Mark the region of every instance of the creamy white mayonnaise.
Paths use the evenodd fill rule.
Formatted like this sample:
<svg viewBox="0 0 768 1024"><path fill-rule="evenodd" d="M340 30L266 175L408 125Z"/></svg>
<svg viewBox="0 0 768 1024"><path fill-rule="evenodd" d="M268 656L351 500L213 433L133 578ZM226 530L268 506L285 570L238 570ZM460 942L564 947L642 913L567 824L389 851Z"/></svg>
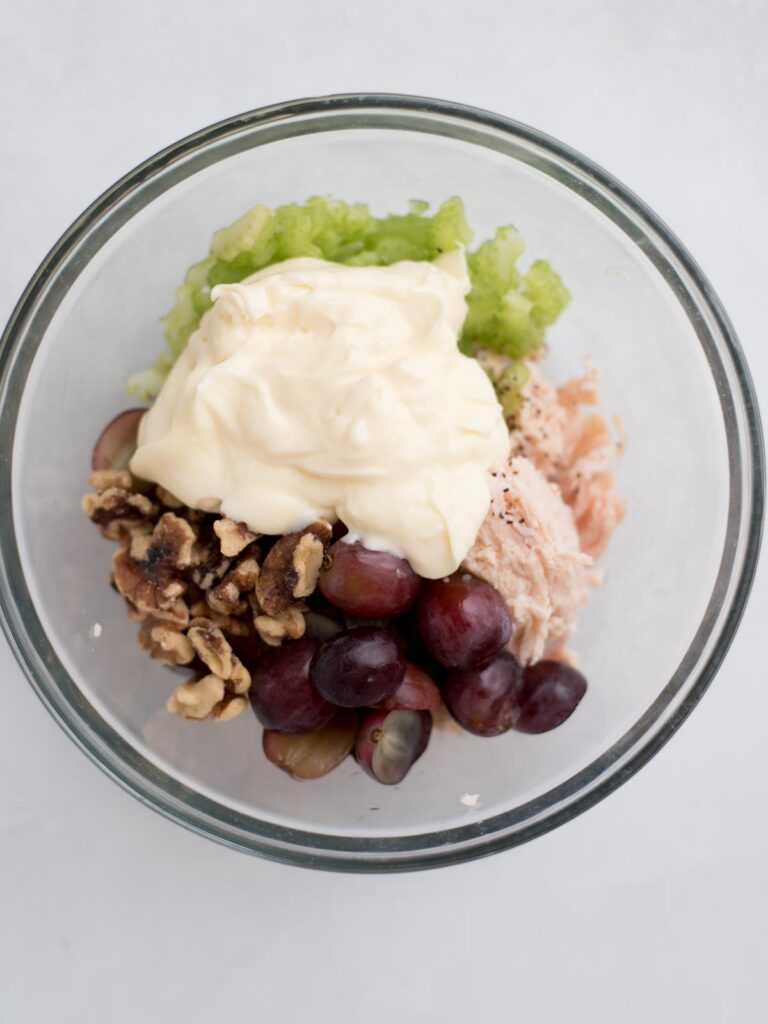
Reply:
<svg viewBox="0 0 768 1024"><path fill-rule="evenodd" d="M258 533L285 534L317 519L340 520L369 547L399 552L424 577L439 578L455 570L474 542L491 501L485 471L505 461L509 446L508 432L492 386L478 362L459 353L456 342L465 316L469 281L464 253L460 249L430 262L402 262L386 267L349 267L312 259L293 259L258 272L241 283L215 287L213 308L205 315L140 426L138 448L130 464L134 474L162 485L191 507L223 512Z"/></svg>

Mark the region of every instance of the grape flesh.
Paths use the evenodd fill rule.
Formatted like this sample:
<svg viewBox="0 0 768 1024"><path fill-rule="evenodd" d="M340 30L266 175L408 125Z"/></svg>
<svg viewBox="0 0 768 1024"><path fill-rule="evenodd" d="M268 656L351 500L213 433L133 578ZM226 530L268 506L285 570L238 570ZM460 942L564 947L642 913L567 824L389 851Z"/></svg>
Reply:
<svg viewBox="0 0 768 1024"><path fill-rule="evenodd" d="M523 671L518 661L508 652L503 652L486 665L478 668L453 671L448 677L443 688L443 699L451 714L461 726L474 734L487 737L499 735L516 726L521 717L521 694L523 687Z"/></svg>
<svg viewBox="0 0 768 1024"><path fill-rule="evenodd" d="M359 626L339 633L327 640L313 658L310 671L312 680L319 694L327 700L340 707L371 707L393 695L403 681L406 665L402 640L393 630L374 626Z"/></svg>
<svg viewBox="0 0 768 1024"><path fill-rule="evenodd" d="M137 437L139 425L146 409L139 408L123 411L107 424L97 440L92 453L92 469L98 471L127 469L131 458L137 446Z"/></svg>
<svg viewBox="0 0 768 1024"><path fill-rule="evenodd" d="M394 710L376 710L369 713L359 724L355 746L355 756L365 771L378 782L388 785L398 784L405 777L412 766L425 750L430 736L432 724L431 715L426 711Z"/></svg>
<svg viewBox="0 0 768 1024"><path fill-rule="evenodd" d="M310 663L321 647L319 640L304 638L269 650L260 660L253 674L253 681L249 694L250 700L257 717L265 728L287 734L298 734L312 732L324 726L335 714L337 708L318 693L310 678Z"/></svg>
<svg viewBox="0 0 768 1024"><path fill-rule="evenodd" d="M574 668L557 661L544 660L526 668L520 695L521 712L515 726L518 731L537 734L549 731L561 725L575 710L586 692L587 682L584 676Z"/></svg>
<svg viewBox="0 0 768 1024"><path fill-rule="evenodd" d="M330 566L320 577L319 589L327 600L346 614L362 620L386 619L402 614L414 603L421 580L406 560L387 552L369 550L358 542L338 541L329 550Z"/></svg>
<svg viewBox="0 0 768 1024"><path fill-rule="evenodd" d="M423 643L429 654L441 665L448 668L469 669L487 662L505 646L511 635L511 621L506 607L499 593L489 584L466 574L442 580L427 581L422 587L416 613L418 629Z"/></svg>
<svg viewBox="0 0 768 1024"><path fill-rule="evenodd" d="M354 746L357 726L357 715L353 712L339 712L319 730L299 735L290 735L270 730L264 730L262 744L264 753L268 760L287 773L293 778L306 780L319 778L327 774L343 762Z"/></svg>

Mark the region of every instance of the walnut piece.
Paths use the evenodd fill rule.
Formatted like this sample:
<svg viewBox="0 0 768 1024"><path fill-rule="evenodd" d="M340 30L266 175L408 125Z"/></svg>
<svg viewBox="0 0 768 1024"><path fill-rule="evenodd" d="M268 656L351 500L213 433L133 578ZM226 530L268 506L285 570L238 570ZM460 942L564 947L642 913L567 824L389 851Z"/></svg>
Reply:
<svg viewBox="0 0 768 1024"><path fill-rule="evenodd" d="M126 599L126 613L129 620L133 622L142 624L152 617L149 612L140 611L132 604L130 600Z"/></svg>
<svg viewBox="0 0 768 1024"><path fill-rule="evenodd" d="M248 609L247 595L253 592L259 577L259 566L255 558L247 557L240 561L234 569L228 573L220 583L209 590L206 595L206 601L210 608L223 615L240 615L245 613Z"/></svg>
<svg viewBox="0 0 768 1024"><path fill-rule="evenodd" d="M179 572L190 563L195 534L187 522L169 511L163 515L153 529L151 536L141 535L131 544L131 550L121 549L113 555L112 576L116 589L139 610L184 626L188 621L187 606L180 600L187 588Z"/></svg>
<svg viewBox="0 0 768 1024"><path fill-rule="evenodd" d="M331 526L324 522L316 522L304 530L284 536L276 542L264 560L255 591L260 607L267 616L275 616L284 611L299 598L309 596L315 588L325 552L331 540Z"/></svg>
<svg viewBox="0 0 768 1024"><path fill-rule="evenodd" d="M241 553L247 546L257 539L258 535L250 531L244 523L239 523L225 516L215 521L213 525L213 529L220 542L221 553L226 557L234 557Z"/></svg>
<svg viewBox="0 0 768 1024"><path fill-rule="evenodd" d="M139 632L139 641L142 647L149 652L150 656L167 664L176 666L190 663L195 658L195 651L191 642L181 631L171 624L149 617L143 624Z"/></svg>
<svg viewBox="0 0 768 1024"><path fill-rule="evenodd" d="M189 629L187 635L196 653L212 673L226 680L230 676L232 669L232 649L221 630L207 619L193 619Z"/></svg>
<svg viewBox="0 0 768 1024"><path fill-rule="evenodd" d="M181 599L176 600L168 609L139 610L130 600L126 598L126 613L129 620L136 623L143 624L151 619L168 623L180 631L186 629L190 621L190 613L185 601Z"/></svg>
<svg viewBox="0 0 768 1024"><path fill-rule="evenodd" d="M226 694L225 697L212 711L211 716L214 722L223 722L228 721L236 717L246 709L248 703L245 697L239 696L228 697Z"/></svg>
<svg viewBox="0 0 768 1024"><path fill-rule="evenodd" d="M269 646L279 646L284 639L300 639L304 634L306 626L302 606L296 605L284 609L275 615L269 615L255 614L254 619L254 625L260 638Z"/></svg>
<svg viewBox="0 0 768 1024"><path fill-rule="evenodd" d="M143 521L136 524L131 528L128 536L123 539L128 542L128 549L132 558L138 561L142 561L146 559L152 540L152 535L154 527L153 523L149 521Z"/></svg>
<svg viewBox="0 0 768 1024"><path fill-rule="evenodd" d="M187 521L171 512L166 512L159 518L152 535L152 540L147 552L146 558L148 562L156 562L166 564L178 569L187 568L192 564L193 550L197 538L195 532Z"/></svg>
<svg viewBox="0 0 768 1024"><path fill-rule="evenodd" d="M229 688L238 694L246 693L252 684L250 674L234 653L231 646L222 632L211 620L203 618L195 618L188 629L187 636L197 655L211 672L228 682Z"/></svg>
<svg viewBox="0 0 768 1024"><path fill-rule="evenodd" d="M191 605L189 609L190 619L207 618L226 634L243 637L253 633L252 619L231 615L221 614L211 609L205 601L201 600Z"/></svg>
<svg viewBox="0 0 768 1024"><path fill-rule="evenodd" d="M154 610L151 614L156 618L162 621L166 621L183 630L188 626L190 619L188 607L184 600L178 598L170 608Z"/></svg>
<svg viewBox="0 0 768 1024"><path fill-rule="evenodd" d="M152 613L170 610L184 592L184 584L170 566L160 563L141 562L133 559L127 550L121 549L113 555L112 570L113 581L119 592L131 602L139 611Z"/></svg>
<svg viewBox="0 0 768 1024"><path fill-rule="evenodd" d="M120 487L111 486L98 493L87 493L82 500L82 507L91 520L102 528L102 533L110 539L117 540L130 533L132 527L138 523L151 519L157 514L157 508L151 500L144 495L132 493Z"/></svg>
<svg viewBox="0 0 768 1024"><path fill-rule="evenodd" d="M90 476L90 483L96 492L101 493L110 488L115 488L126 491L131 491L133 488L133 483L130 471L126 470L114 470L94 470Z"/></svg>
<svg viewBox="0 0 768 1024"><path fill-rule="evenodd" d="M237 656L233 654L232 659L232 670L227 681L228 686L235 694L242 695L248 693L252 680L250 672L244 666Z"/></svg>
<svg viewBox="0 0 768 1024"><path fill-rule="evenodd" d="M225 681L215 675L211 674L197 680L192 680L179 686L170 697L166 705L168 711L189 720L200 721L210 716L215 707L221 703L225 695Z"/></svg>
<svg viewBox="0 0 768 1024"><path fill-rule="evenodd" d="M297 575L297 581L293 591L294 598L303 598L312 594L315 589L323 562L328 541L325 542L312 534L306 532L301 538L294 552L293 559L293 565Z"/></svg>
<svg viewBox="0 0 768 1024"><path fill-rule="evenodd" d="M231 569L231 559L223 557L215 547L198 544L193 549L193 566L191 572L191 576L193 583L205 592L222 580Z"/></svg>

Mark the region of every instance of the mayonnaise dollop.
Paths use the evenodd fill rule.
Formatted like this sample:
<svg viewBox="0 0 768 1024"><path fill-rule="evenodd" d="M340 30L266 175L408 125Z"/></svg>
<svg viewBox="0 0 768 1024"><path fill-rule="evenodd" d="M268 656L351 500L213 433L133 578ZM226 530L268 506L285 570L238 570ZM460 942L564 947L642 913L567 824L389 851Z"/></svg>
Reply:
<svg viewBox="0 0 768 1024"><path fill-rule="evenodd" d="M138 476L159 483L191 507L222 512L261 534L285 534L318 519L342 520L368 547L401 553L423 577L439 578L455 570L474 542L491 501L485 472L505 460L509 446L508 433L492 385L477 362L459 353L456 340L465 317L469 282L464 254L459 249L430 262L402 262L386 267L352 267L311 259L293 259L258 272L241 283L215 287L213 308L206 314L142 422L131 469Z"/></svg>

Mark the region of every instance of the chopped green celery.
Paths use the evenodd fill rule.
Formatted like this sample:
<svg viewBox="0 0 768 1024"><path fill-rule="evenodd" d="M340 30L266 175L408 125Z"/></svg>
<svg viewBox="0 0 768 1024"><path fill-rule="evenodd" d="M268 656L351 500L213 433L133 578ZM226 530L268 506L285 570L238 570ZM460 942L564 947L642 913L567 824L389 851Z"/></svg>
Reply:
<svg viewBox="0 0 768 1024"><path fill-rule="evenodd" d="M468 259L472 288L468 298L468 312L461 339L462 350L471 353L476 346L485 347L518 360L533 353L543 345L545 326L553 323L568 301L569 295L560 278L544 260L536 260L524 277L515 264L525 246L514 227L497 228L494 238L483 243Z"/></svg>
<svg viewBox="0 0 768 1024"><path fill-rule="evenodd" d="M129 377L126 386L128 394L141 401L148 401L158 394L174 363L174 359L168 351L160 355L149 368Z"/></svg>
<svg viewBox="0 0 768 1024"><path fill-rule="evenodd" d="M504 414L507 419L514 417L520 405L523 389L530 376L530 370L524 361L515 361L505 368L498 377L493 381L496 392Z"/></svg>
<svg viewBox="0 0 768 1024"><path fill-rule="evenodd" d="M461 199L448 198L431 217L426 202L413 201L407 214L376 218L365 205L315 196L300 204L288 204L272 210L259 204L213 236L208 257L193 265L176 293L176 306L162 319L168 351L157 359L150 369L129 379L129 393L145 400L156 395L169 371L212 302L211 291L217 284L236 282L271 264L295 257L314 257L354 266L381 266L404 260L431 260L459 245L468 246L472 238ZM513 227L502 227L474 252L467 255L472 288L468 297L468 312L459 347L470 355L478 344L516 359L534 352L542 344L544 327L554 321L569 297L558 275L543 261L537 259L522 277L515 264L525 247Z"/></svg>
<svg viewBox="0 0 768 1024"><path fill-rule="evenodd" d="M540 259L533 262L523 280L523 294L531 304L531 319L539 326L547 326L554 323L567 304L570 296L561 279L546 261Z"/></svg>

